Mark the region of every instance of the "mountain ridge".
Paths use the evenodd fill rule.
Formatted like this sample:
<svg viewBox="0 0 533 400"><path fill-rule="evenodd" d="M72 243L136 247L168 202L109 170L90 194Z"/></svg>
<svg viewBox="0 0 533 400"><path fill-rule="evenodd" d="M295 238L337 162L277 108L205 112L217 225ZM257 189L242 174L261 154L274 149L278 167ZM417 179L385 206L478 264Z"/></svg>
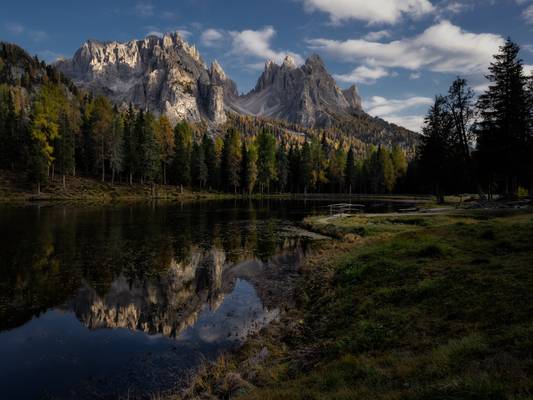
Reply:
<svg viewBox="0 0 533 400"><path fill-rule="evenodd" d="M79 86L94 93L107 95L116 105L131 105L160 114L166 114L174 124L181 120L197 123L206 123L210 130L214 131L228 120L228 114L246 115L284 121L304 127L318 129L339 129L345 134L369 139L368 132L376 132L388 142L387 137L412 136L405 141L414 142L418 134L366 114L362 107L362 100L355 85L342 90L328 71L324 62L318 54L312 54L300 67L290 55L279 65L271 60L267 60L254 88L247 93L240 95L236 84L226 73L216 59L208 67L196 47L186 42L178 33L165 33L162 37L149 36L141 40L103 42L88 40L76 52L72 58L58 61L54 65Z"/></svg>

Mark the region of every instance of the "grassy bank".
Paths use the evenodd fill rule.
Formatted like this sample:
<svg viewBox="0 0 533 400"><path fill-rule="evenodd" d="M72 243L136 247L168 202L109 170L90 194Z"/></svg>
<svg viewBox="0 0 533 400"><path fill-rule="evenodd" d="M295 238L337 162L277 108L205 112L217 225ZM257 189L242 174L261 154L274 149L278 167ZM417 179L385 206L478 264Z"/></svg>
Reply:
<svg viewBox="0 0 533 400"><path fill-rule="evenodd" d="M132 186L125 182L105 182L92 178L66 176L64 186L62 176L57 176L41 187L41 194L37 196L37 186L28 182L25 175L6 170L0 170L0 202L53 201L89 201L94 202L150 200L154 198L168 200L193 200L200 199L209 200L242 198L241 194L222 193L213 191L192 191L184 187L183 193L179 187L168 185L155 185L153 193L151 184L140 184L136 181ZM246 198L258 199L262 198L275 199L289 199L325 201L338 202L363 200L368 201L407 202L414 204L433 204L431 196L383 195L357 195L317 193L302 194L273 193L271 194L254 194Z"/></svg>
<svg viewBox="0 0 533 400"><path fill-rule="evenodd" d="M297 292L297 307L285 314L282 320L251 340L236 354L204 367L185 398L303 399L531 399L533 394L533 213L530 209L518 211L465 211L452 215L354 217L333 219L316 217L306 221L307 225L341 238L323 246L305 265Z"/></svg>
<svg viewBox="0 0 533 400"><path fill-rule="evenodd" d="M41 188L41 194L37 196L36 186L27 182L25 177L10 171L0 170L0 202L50 201L89 201L94 202L150 200L155 199L174 200L215 199L234 198L235 196L219 193L204 191L195 192L185 189L181 191L177 186L163 185L155 185L153 193L151 184L143 184L136 183L132 185L122 182L117 182L113 184L95 179L83 177L75 177L67 176L64 184L61 176L57 176Z"/></svg>

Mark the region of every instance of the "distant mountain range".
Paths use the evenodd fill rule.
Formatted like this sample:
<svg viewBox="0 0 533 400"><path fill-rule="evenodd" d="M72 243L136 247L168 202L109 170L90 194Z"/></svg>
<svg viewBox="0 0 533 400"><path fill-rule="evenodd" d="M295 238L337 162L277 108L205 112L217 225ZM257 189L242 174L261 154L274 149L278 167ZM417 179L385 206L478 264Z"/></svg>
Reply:
<svg viewBox="0 0 533 400"><path fill-rule="evenodd" d="M406 137L406 142L413 142L416 134L395 125L367 115L362 108L362 102L355 85L343 91L337 84L318 55L311 55L300 68L289 55L280 66L269 60L254 89L244 95L239 95L236 84L228 77L217 61L207 66L195 46L189 44L177 33L167 33L163 37L149 36L142 40L133 40L126 43L87 40L72 58L58 61L54 65L78 86L97 94L103 94L119 105L130 104L157 113L164 113L174 122L184 119L193 122L204 122L213 127L226 123L228 113L269 118L273 120L281 120L307 128L336 128L348 133L358 132L361 137L374 132L381 136ZM364 128L360 123L364 119Z"/></svg>

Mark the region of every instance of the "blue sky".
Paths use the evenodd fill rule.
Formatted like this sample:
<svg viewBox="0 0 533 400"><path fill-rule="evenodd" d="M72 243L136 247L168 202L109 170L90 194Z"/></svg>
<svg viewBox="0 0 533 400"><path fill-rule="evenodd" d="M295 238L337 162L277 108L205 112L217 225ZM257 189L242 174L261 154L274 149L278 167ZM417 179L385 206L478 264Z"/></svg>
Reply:
<svg viewBox="0 0 533 400"><path fill-rule="evenodd" d="M458 75L464 76L478 92L487 84L483 77L492 55L508 35L523 47L522 56L528 70L533 69L533 0L273 0L263 1L241 0L175 0L7 1L3 3L0 18L0 39L16 43L49 62L61 56L69 57L88 39L126 41L177 30L192 44L196 44L206 62L218 59L228 75L236 81L240 91L245 92L254 86L267 58L281 63L286 54L292 54L300 64L313 52L320 54L342 88L356 83L363 98L365 109L370 113L413 129L420 127L422 119L435 94L446 92L450 82Z"/></svg>

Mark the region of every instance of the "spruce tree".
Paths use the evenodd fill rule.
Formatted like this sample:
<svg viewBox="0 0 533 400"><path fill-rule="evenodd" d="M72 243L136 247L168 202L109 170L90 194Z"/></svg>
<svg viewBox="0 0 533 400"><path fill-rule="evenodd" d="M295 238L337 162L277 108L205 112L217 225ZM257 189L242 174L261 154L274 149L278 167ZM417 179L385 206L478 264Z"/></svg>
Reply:
<svg viewBox="0 0 533 400"><path fill-rule="evenodd" d="M174 138L175 146L175 153L173 163L173 172L175 181L178 185L187 186L191 184L191 172L190 170L193 135L191 127L186 121L182 121L175 126L174 130L175 140Z"/></svg>
<svg viewBox="0 0 533 400"><path fill-rule="evenodd" d="M345 184L348 190L350 194L355 188L356 169L355 160L355 156L353 146L350 146L347 156L346 160L345 173L344 171Z"/></svg>
<svg viewBox="0 0 533 400"><path fill-rule="evenodd" d="M488 79L490 83L489 89L479 98L478 103L480 118L477 128L478 146L478 154L482 174L489 185L500 184L500 192L506 195L516 194L520 183L524 182L530 156L527 151L528 145L528 103L526 87L527 79L524 74L522 61L519 56L520 47L509 39L500 49L500 52L494 56L494 60L490 65Z"/></svg>
<svg viewBox="0 0 533 400"><path fill-rule="evenodd" d="M276 178L276 141L274 136L270 131L263 129L257 137L258 157L257 165L258 173L258 183L262 194L265 191L270 192L270 185Z"/></svg>
<svg viewBox="0 0 533 400"><path fill-rule="evenodd" d="M208 177L208 171L207 166L205 162L205 154L201 144L194 142L192 147L191 160L191 173L192 181L195 186L203 189L206 185Z"/></svg>

